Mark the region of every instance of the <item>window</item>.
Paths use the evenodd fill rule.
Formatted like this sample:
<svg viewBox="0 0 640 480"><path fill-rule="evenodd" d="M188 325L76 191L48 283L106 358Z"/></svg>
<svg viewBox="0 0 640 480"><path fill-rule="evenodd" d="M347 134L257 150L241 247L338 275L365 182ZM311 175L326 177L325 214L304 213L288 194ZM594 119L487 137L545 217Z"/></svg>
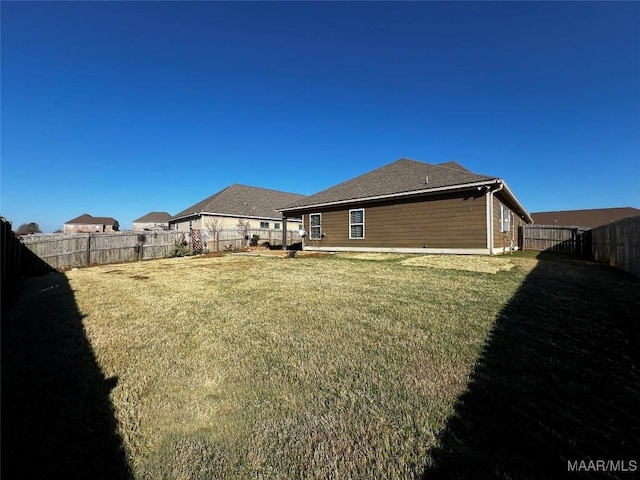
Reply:
<svg viewBox="0 0 640 480"><path fill-rule="evenodd" d="M320 212L315 214L310 214L309 217L310 227L309 238L312 240L320 240L322 232L321 229L321 216Z"/></svg>
<svg viewBox="0 0 640 480"><path fill-rule="evenodd" d="M499 204L500 227L500 232L506 232L510 231L511 219L511 212L505 207L501 204Z"/></svg>
<svg viewBox="0 0 640 480"><path fill-rule="evenodd" d="M274 222L274 229L279 229L281 228L281 224L278 222Z"/></svg>
<svg viewBox="0 0 640 480"><path fill-rule="evenodd" d="M364 239L364 209L353 209L349 211L349 239Z"/></svg>
<svg viewBox="0 0 640 480"><path fill-rule="evenodd" d="M269 229L269 222L262 222L261 220L260 224L260 228L263 229Z"/></svg>

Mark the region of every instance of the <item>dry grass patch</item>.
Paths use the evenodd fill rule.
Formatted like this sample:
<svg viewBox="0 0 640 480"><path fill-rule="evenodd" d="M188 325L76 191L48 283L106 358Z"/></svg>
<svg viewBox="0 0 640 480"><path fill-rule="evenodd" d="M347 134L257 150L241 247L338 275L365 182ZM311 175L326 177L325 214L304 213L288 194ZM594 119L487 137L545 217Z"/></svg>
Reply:
<svg viewBox="0 0 640 480"><path fill-rule="evenodd" d="M454 270L494 274L501 271L510 271L515 265L510 257L462 255L418 255L402 260L402 264L408 266L414 266Z"/></svg>
<svg viewBox="0 0 640 480"><path fill-rule="evenodd" d="M393 253L377 253L373 252L369 253L347 252L337 254L341 257L345 258L361 260L376 261L396 261L404 258L407 256Z"/></svg>

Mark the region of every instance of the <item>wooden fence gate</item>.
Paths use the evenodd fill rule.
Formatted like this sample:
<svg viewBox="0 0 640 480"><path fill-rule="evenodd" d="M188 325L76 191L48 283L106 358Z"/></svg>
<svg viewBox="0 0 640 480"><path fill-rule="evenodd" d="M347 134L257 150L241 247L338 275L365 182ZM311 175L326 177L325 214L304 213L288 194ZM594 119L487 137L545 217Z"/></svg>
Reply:
<svg viewBox="0 0 640 480"><path fill-rule="evenodd" d="M521 237L524 250L548 251L581 255L589 255L591 250L590 237L586 232L590 229L585 227L561 225L534 225L522 225Z"/></svg>

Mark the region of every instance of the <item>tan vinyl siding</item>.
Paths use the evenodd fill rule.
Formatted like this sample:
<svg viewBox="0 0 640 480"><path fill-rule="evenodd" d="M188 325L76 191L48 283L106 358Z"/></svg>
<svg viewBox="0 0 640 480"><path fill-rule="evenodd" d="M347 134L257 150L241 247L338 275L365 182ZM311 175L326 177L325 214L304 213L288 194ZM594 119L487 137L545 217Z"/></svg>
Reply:
<svg viewBox="0 0 640 480"><path fill-rule="evenodd" d="M511 209L502 203L499 199L495 198L493 208L493 231L494 243L493 247L501 252L509 251L512 237L514 246L518 247L518 227L521 225L522 221ZM510 230L507 232L501 232L500 211L500 206L502 204L506 211L511 212L511 221Z"/></svg>
<svg viewBox="0 0 640 480"><path fill-rule="evenodd" d="M275 225L277 222L282 230L283 224L282 220L246 218L241 217L217 216L206 215L204 216L195 216L191 218L186 218L171 222L170 230L189 231L191 222L191 228L196 229L205 229L210 230L215 225L217 229L229 230L238 228L239 222L248 222L250 230L256 230L261 229L261 222L267 222L270 229L276 230ZM292 218L288 219L287 228L287 232L298 232L300 223L297 219Z"/></svg>
<svg viewBox="0 0 640 480"><path fill-rule="evenodd" d="M64 224L64 233L113 233L113 225L97 224L89 224L85 225L79 224Z"/></svg>
<svg viewBox="0 0 640 480"><path fill-rule="evenodd" d="M307 244L325 247L350 247L429 248L486 248L486 205L484 195L472 196L448 195L419 200L397 200L393 203L361 204L347 206L340 208L311 210L307 213L322 213L322 232L327 236L318 241L307 239ZM349 209L365 208L365 239L349 239ZM304 228L309 232L309 214L304 216Z"/></svg>

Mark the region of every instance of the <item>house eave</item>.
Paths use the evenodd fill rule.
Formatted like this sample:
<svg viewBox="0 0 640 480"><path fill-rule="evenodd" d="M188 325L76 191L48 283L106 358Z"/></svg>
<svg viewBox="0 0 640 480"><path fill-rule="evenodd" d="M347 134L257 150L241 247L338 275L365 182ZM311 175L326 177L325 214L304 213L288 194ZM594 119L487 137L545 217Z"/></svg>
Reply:
<svg viewBox="0 0 640 480"><path fill-rule="evenodd" d="M530 214L526 211L520 202L504 180L499 180L503 185L503 190L510 199L518 208L522 212L521 218L523 218L527 223L532 224L534 223L532 218Z"/></svg>
<svg viewBox="0 0 640 480"><path fill-rule="evenodd" d="M441 187L425 189L381 195L342 200L338 201L312 204L288 208L277 209L277 211L283 212L290 212L303 211L311 209L343 205L380 200L411 197L428 194L445 192L470 189L498 183L502 180L495 178L493 179L463 184L459 184Z"/></svg>

